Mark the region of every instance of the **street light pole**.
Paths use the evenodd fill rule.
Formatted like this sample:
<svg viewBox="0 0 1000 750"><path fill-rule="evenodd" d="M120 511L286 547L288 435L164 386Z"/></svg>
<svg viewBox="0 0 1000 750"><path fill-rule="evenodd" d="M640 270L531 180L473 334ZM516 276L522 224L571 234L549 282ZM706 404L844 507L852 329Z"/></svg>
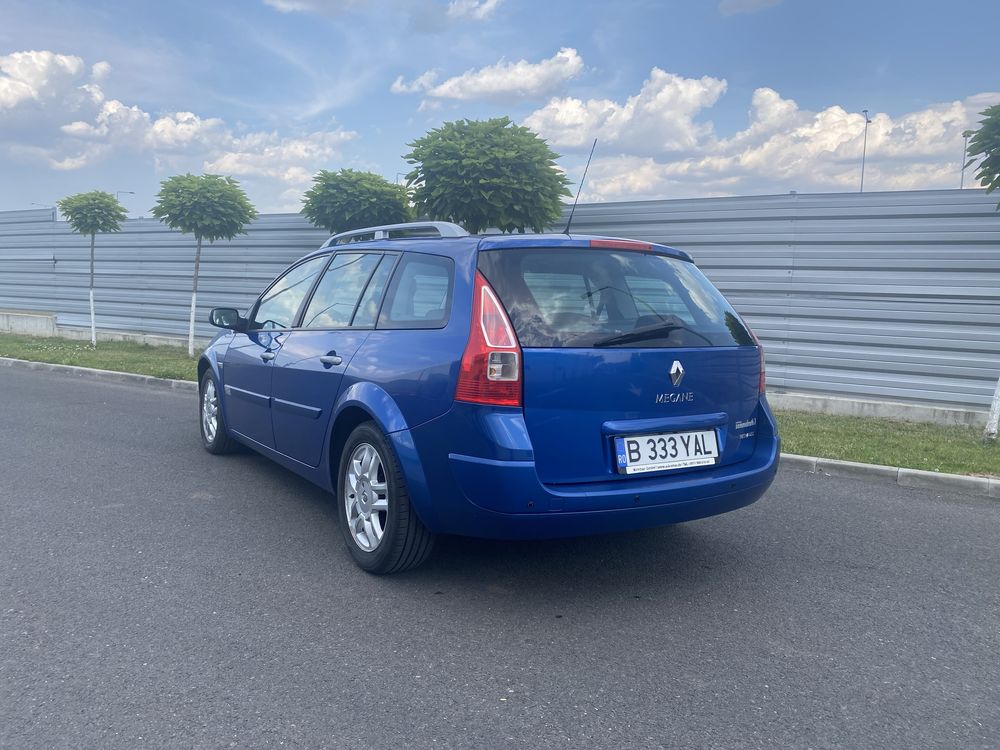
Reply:
<svg viewBox="0 0 1000 750"><path fill-rule="evenodd" d="M963 138L963 151L960 184L960 190L964 188L964 175L967 164L967 155L968 139L970 138L974 131L970 130L966 130L962 132Z"/></svg>
<svg viewBox="0 0 1000 750"><path fill-rule="evenodd" d="M865 117L863 149L860 186L859 192L863 192L865 163L866 157L868 125L872 122L869 117L869 110L867 109L862 110Z"/></svg>
<svg viewBox="0 0 1000 750"><path fill-rule="evenodd" d="M125 194L135 195L134 191L130 191L123 190L119 191L116 191L115 196L116 200L118 200L120 195Z"/></svg>

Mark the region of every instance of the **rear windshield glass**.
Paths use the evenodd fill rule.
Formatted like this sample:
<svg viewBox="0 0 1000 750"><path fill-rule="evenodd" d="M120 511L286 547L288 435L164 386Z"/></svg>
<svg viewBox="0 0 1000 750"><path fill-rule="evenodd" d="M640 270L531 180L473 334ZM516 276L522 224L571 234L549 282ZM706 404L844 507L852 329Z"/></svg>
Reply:
<svg viewBox="0 0 1000 750"><path fill-rule="evenodd" d="M585 248L514 248L482 251L479 256L479 268L502 300L523 348L654 348L753 345L752 337L732 307L693 264L648 252L613 251Z"/></svg>

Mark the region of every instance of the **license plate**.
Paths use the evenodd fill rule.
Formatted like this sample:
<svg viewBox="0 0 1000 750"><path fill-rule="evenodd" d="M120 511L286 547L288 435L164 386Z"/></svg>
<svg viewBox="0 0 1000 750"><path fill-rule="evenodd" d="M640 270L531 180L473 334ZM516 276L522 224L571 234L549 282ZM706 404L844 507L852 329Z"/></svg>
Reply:
<svg viewBox="0 0 1000 750"><path fill-rule="evenodd" d="M715 464L718 457L718 446L715 430L706 430L677 433L639 435L614 438L618 473L633 474L673 469L688 468Z"/></svg>

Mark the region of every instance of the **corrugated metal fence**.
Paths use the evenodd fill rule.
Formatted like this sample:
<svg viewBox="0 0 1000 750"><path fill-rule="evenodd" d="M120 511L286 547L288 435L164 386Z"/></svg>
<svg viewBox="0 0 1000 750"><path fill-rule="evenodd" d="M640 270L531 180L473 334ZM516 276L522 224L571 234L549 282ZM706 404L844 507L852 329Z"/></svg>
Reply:
<svg viewBox="0 0 1000 750"><path fill-rule="evenodd" d="M573 231L655 240L686 249L757 330L767 349L770 389L987 409L1000 369L1000 215L994 212L997 198L977 190L768 196L580 205L576 212ZM99 328L185 336L194 249L194 239L171 231L152 219L129 220L120 234L98 236L96 301ZM87 326L88 240L72 233L47 210L0 213L0 309L55 313L59 326ZM261 288L287 264L322 243L326 235L295 214L263 215L243 237L205 247L199 293L199 320L215 305L247 306ZM201 323L197 333L208 336L212 329Z"/></svg>
<svg viewBox="0 0 1000 750"><path fill-rule="evenodd" d="M623 203L578 207L573 230L621 235L664 242L686 249L752 325L768 350L768 385L785 390L988 409L1000 370L1000 215L994 210L1000 195L987 196L982 190L797 195Z"/></svg>

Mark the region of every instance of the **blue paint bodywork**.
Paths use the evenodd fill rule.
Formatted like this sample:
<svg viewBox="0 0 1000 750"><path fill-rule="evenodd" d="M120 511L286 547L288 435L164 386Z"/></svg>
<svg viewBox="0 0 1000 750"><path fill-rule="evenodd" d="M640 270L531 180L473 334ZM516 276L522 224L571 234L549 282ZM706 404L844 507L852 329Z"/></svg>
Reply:
<svg viewBox="0 0 1000 750"><path fill-rule="evenodd" d="M509 247L589 247L589 237L558 235L520 235L437 239L393 239L322 248L306 258L334 252L378 251L443 255L455 261L452 307L445 327L430 329L362 329L220 332L199 361L199 376L210 367L220 386L222 411L232 437L329 491L335 491L341 444L355 424L370 418L386 434L400 462L414 509L432 532L499 538L546 538L627 530L694 519L732 510L758 500L776 476L780 440L765 397L758 393L759 360L756 347L531 349L523 350L524 408L484 406L454 401L455 387L472 320L472 299L478 252ZM717 465L641 475L622 475L616 470L615 436L714 428L721 454ZM684 388L674 389L667 374L674 359L683 360L687 373ZM658 394L691 393L684 402L657 401ZM655 251L689 262L684 252L656 245ZM318 357L334 353L342 359L338 365L323 365Z"/></svg>

